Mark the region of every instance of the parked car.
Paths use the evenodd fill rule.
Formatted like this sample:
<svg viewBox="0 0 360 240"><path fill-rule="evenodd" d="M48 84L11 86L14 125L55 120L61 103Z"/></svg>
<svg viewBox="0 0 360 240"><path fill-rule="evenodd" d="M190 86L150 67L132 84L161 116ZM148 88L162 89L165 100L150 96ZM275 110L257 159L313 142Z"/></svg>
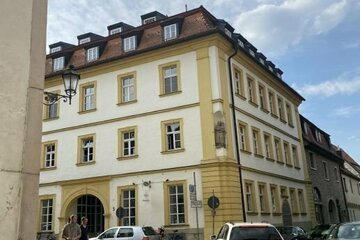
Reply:
<svg viewBox="0 0 360 240"><path fill-rule="evenodd" d="M255 240L284 240L278 231L273 225L265 223L225 223L221 228L218 234L211 236L211 240L250 240L248 239Z"/></svg>
<svg viewBox="0 0 360 240"><path fill-rule="evenodd" d="M285 226L281 227L277 227L278 230L284 239L285 240L306 240L308 239L305 232L301 227L295 226Z"/></svg>
<svg viewBox="0 0 360 240"><path fill-rule="evenodd" d="M307 238L310 240L322 240L326 238L329 233L335 225L333 224L320 224L322 225L317 225L313 228L307 233Z"/></svg>
<svg viewBox="0 0 360 240"><path fill-rule="evenodd" d="M328 235L326 239L327 240L335 240L333 239L340 240L359 240L360 238L360 222L352 222L348 223L341 223L334 226Z"/></svg>
<svg viewBox="0 0 360 240"><path fill-rule="evenodd" d="M160 236L155 231L152 227L146 226L148 227L134 226L119 226L117 227L113 227L106 230L98 236L94 238L90 238L90 240L96 240L100 239L105 240L160 240Z"/></svg>

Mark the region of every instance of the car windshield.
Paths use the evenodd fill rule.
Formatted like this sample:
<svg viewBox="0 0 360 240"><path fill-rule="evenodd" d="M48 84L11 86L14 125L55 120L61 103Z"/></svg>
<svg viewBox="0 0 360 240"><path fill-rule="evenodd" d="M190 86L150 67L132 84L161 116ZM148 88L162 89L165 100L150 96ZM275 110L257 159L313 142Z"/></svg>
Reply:
<svg viewBox="0 0 360 240"><path fill-rule="evenodd" d="M234 227L231 232L230 239L231 240L282 240L282 239L278 232L277 232L275 228L271 227Z"/></svg>
<svg viewBox="0 0 360 240"><path fill-rule="evenodd" d="M338 226L331 232L330 239L360 239L360 224L345 224L347 225L342 225Z"/></svg>
<svg viewBox="0 0 360 240"><path fill-rule="evenodd" d="M142 227L142 229L145 235L148 236L153 235L157 235L156 231L151 227Z"/></svg>

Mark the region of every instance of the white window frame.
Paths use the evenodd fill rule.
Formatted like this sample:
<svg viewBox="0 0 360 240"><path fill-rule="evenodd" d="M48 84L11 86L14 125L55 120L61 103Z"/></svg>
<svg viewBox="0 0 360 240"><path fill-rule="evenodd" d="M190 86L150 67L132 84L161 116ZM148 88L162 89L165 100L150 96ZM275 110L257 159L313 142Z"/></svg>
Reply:
<svg viewBox="0 0 360 240"><path fill-rule="evenodd" d="M95 108L95 87L94 85L91 85L84 87L83 91L84 91L84 104L83 108L85 112L86 111L91 110ZM89 89L89 93L88 91Z"/></svg>
<svg viewBox="0 0 360 240"><path fill-rule="evenodd" d="M178 27L176 23L170 25L164 26L164 39L165 41L177 38L178 32L177 34L177 29Z"/></svg>
<svg viewBox="0 0 360 240"><path fill-rule="evenodd" d="M91 48L87 49L87 55L86 53L87 58L87 62L89 62L97 60L99 57L99 47L98 46Z"/></svg>
<svg viewBox="0 0 360 240"><path fill-rule="evenodd" d="M150 17L143 20L143 24L148 24L156 21L156 17L154 16L152 17Z"/></svg>
<svg viewBox="0 0 360 240"><path fill-rule="evenodd" d="M58 46L50 49L50 53L53 53L58 52L62 50L61 46Z"/></svg>
<svg viewBox="0 0 360 240"><path fill-rule="evenodd" d="M122 219L122 224L125 226L135 226L136 224L136 210L137 212L136 205L136 190L134 189L127 189L122 191L122 207L124 210L124 216ZM134 210L134 214L132 214L132 210Z"/></svg>
<svg viewBox="0 0 360 240"><path fill-rule="evenodd" d="M240 150L246 150L246 127L240 124L239 125L239 137L240 143L239 141L240 146Z"/></svg>
<svg viewBox="0 0 360 240"><path fill-rule="evenodd" d="M79 45L82 44L87 43L91 41L91 38L89 37L85 38L79 40Z"/></svg>
<svg viewBox="0 0 360 240"><path fill-rule="evenodd" d="M114 34L122 32L122 27L118 27L118 28L111 29L109 33L109 35L114 35Z"/></svg>
<svg viewBox="0 0 360 240"><path fill-rule="evenodd" d="M92 137L88 137L90 138L86 138L82 139L81 144L82 157L81 161L82 163L86 163L94 161L94 138Z"/></svg>
<svg viewBox="0 0 360 240"><path fill-rule="evenodd" d="M63 55L62 57L54 58L53 61L53 71L58 71L64 69L65 62L65 58Z"/></svg>
<svg viewBox="0 0 360 240"><path fill-rule="evenodd" d="M136 37L135 35L124 39L124 51L126 52L131 51L136 49Z"/></svg>
<svg viewBox="0 0 360 240"><path fill-rule="evenodd" d="M134 156L136 153L136 136L135 129L133 129L126 131L122 132L122 142L123 140L122 156L126 157L130 156ZM130 136L125 136L128 135ZM127 155L126 153L127 150Z"/></svg>
<svg viewBox="0 0 360 240"><path fill-rule="evenodd" d="M135 100L135 79L134 75L129 75L121 79L122 91L122 102L129 102Z"/></svg>
<svg viewBox="0 0 360 240"><path fill-rule="evenodd" d="M165 125L166 137L166 144L167 142L166 149L169 150L174 150L181 149L182 147L181 130L181 126L180 122L176 122L168 124ZM178 127L178 131L174 129ZM170 126L171 130L169 131L168 127L169 128ZM177 145L179 142L179 146L177 148ZM174 126L176 127L173 127Z"/></svg>
<svg viewBox="0 0 360 240"><path fill-rule="evenodd" d="M177 65L172 65L163 68L164 89L164 94L168 94L171 93L176 92L179 90L178 81L177 69ZM167 86L169 86L169 90L167 90ZM173 84L175 83L176 85Z"/></svg>
<svg viewBox="0 0 360 240"><path fill-rule="evenodd" d="M54 213L53 214L54 204L53 199L42 199L41 202L41 210L40 229L42 231L52 231L52 229ZM45 221L42 220L45 219Z"/></svg>
<svg viewBox="0 0 360 240"><path fill-rule="evenodd" d="M56 155L56 144L54 143L48 143L50 144L45 144L44 149L44 168L50 168L55 167ZM51 149L48 148L51 147Z"/></svg>
<svg viewBox="0 0 360 240"><path fill-rule="evenodd" d="M186 212L185 207L186 209L185 202L185 192L184 192L186 189L183 184L177 184L173 185L169 185L168 187L169 201L169 216L170 224L184 224L186 221ZM182 204L183 211L182 212L180 208ZM179 201L181 199L181 195L182 197L183 202ZM172 188L174 188L175 191L172 191ZM182 188L182 191L180 191L180 188ZM176 211L171 211L174 210Z"/></svg>

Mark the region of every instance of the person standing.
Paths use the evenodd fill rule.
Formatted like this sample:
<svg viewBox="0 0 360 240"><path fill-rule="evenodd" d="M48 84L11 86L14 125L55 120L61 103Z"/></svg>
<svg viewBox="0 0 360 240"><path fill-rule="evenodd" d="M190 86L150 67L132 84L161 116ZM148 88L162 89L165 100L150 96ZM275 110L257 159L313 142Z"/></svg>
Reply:
<svg viewBox="0 0 360 240"><path fill-rule="evenodd" d="M69 240L79 240L81 235L81 231L80 227L77 223L77 216L75 215L71 215L70 218L70 222L65 225L62 232L62 239Z"/></svg>
<svg viewBox="0 0 360 240"><path fill-rule="evenodd" d="M88 225L88 220L84 215L81 219L81 223L80 227L81 231L81 236L79 240L89 240L88 234L88 230L87 223Z"/></svg>

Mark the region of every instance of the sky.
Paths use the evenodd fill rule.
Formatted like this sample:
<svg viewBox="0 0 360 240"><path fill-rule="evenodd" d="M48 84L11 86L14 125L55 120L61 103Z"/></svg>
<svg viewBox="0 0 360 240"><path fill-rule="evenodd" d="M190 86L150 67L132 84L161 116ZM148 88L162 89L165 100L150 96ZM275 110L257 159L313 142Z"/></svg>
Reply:
<svg viewBox="0 0 360 240"><path fill-rule="evenodd" d="M300 106L299 112L321 129L330 135L332 143L341 147L353 158L360 163L360 127L356 124L360 124L360 0L202 0L170 0L60 0L48 0L47 45L60 41L77 44L77 36L89 32L107 36L107 26L122 21L134 26L141 25L140 15L157 10L165 15L171 16L184 11L196 8L202 5L216 17L225 20L249 41L272 62L283 71L283 79L306 99Z"/></svg>

